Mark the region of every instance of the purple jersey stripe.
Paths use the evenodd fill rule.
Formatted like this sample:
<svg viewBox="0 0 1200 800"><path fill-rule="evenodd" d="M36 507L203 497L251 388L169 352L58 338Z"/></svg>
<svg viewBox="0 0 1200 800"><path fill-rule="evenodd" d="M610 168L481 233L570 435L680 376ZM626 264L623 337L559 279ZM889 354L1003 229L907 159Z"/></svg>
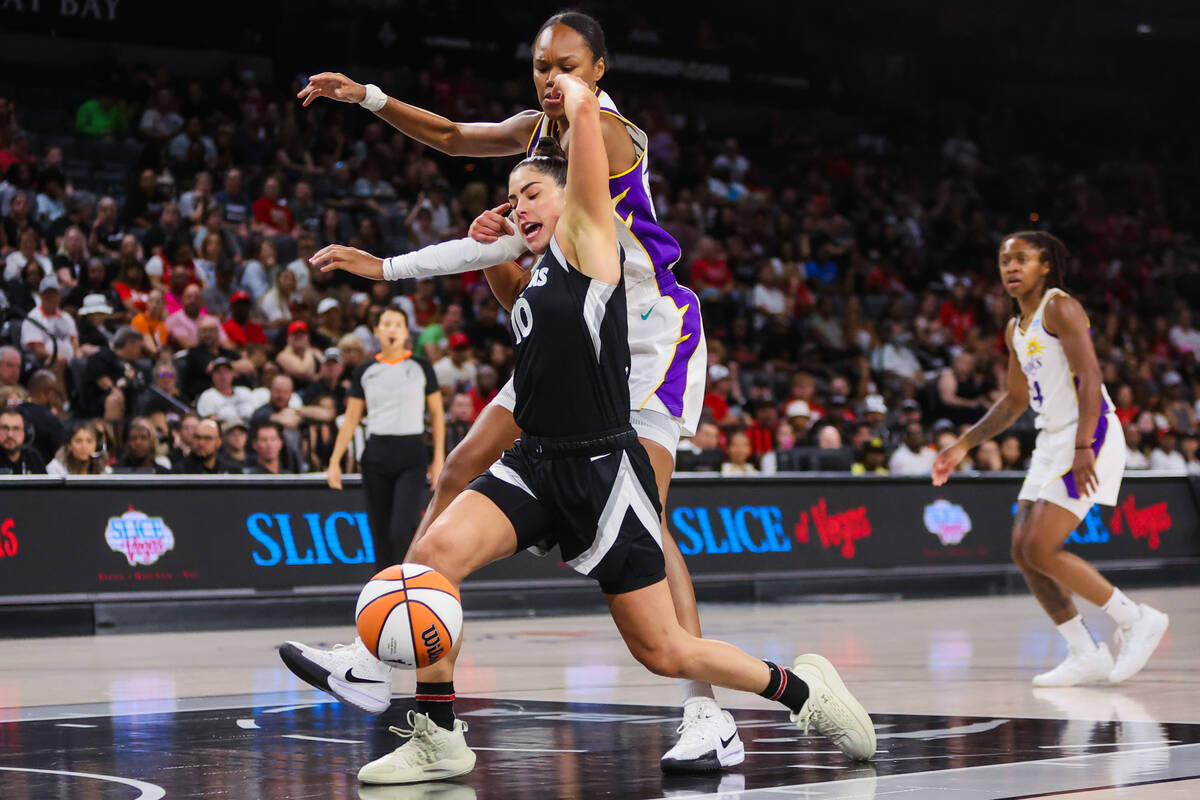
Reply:
<svg viewBox="0 0 1200 800"><path fill-rule="evenodd" d="M1107 436L1109 425L1109 420L1107 415L1102 414L1095 428L1094 437L1091 448L1097 458ZM1080 499L1080 494L1072 471L1068 471L1062 478L1069 498Z"/></svg>
<svg viewBox="0 0 1200 800"><path fill-rule="evenodd" d="M675 345L675 350L662 382L654 393L673 416L683 417L683 399L687 385L689 363L698 348L702 335L702 328L699 299L691 290L678 284L671 272L667 271L659 274L656 278L660 294L670 299L677 307L683 310L680 336Z"/></svg>

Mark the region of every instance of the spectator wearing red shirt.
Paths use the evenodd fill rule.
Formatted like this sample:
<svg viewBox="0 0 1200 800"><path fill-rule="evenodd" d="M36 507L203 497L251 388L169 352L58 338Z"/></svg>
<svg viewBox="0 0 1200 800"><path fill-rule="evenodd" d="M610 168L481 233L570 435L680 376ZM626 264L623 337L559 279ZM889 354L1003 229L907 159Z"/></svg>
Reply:
<svg viewBox="0 0 1200 800"><path fill-rule="evenodd" d="M1132 386L1123 383L1117 390L1115 402L1115 412L1124 427L1135 421L1141 410L1140 406L1136 403Z"/></svg>
<svg viewBox="0 0 1200 800"><path fill-rule="evenodd" d="M976 326L976 312L974 306L968 300L969 280L964 277L956 281L951 291L951 296L944 301L939 312L939 319L944 328L950 330L956 341L962 343L968 331Z"/></svg>
<svg viewBox="0 0 1200 800"><path fill-rule="evenodd" d="M0 173L6 172L11 165L15 163L37 164L37 159L30 151L30 143L28 135L18 130L12 138L11 143L6 147L0 149Z"/></svg>
<svg viewBox="0 0 1200 800"><path fill-rule="evenodd" d="M237 291L232 294L230 300L230 319L225 322L223 327L227 337L236 347L243 348L250 344L258 344L267 345L268 341L263 328L249 318L252 307L252 298L246 291Z"/></svg>
<svg viewBox="0 0 1200 800"><path fill-rule="evenodd" d="M296 227L294 218L291 211L280 201L281 189L278 179L274 177L268 177L264 183L263 194L252 205L256 231L264 235L292 235Z"/></svg>
<svg viewBox="0 0 1200 800"><path fill-rule="evenodd" d="M708 387L702 404L712 412L714 421L720 426L730 420L730 408L728 398L731 385L730 372L726 365L716 364L709 367L708 378Z"/></svg>
<svg viewBox="0 0 1200 800"><path fill-rule="evenodd" d="M712 237L703 237L697 248L698 255L691 263L690 272L692 288L700 294L725 294L732 290L734 283L733 274L718 243Z"/></svg>
<svg viewBox="0 0 1200 800"><path fill-rule="evenodd" d="M744 431L750 442L753 455L760 456L774 449L774 433L779 421L779 411L773 403L762 403L755 409L754 420Z"/></svg>

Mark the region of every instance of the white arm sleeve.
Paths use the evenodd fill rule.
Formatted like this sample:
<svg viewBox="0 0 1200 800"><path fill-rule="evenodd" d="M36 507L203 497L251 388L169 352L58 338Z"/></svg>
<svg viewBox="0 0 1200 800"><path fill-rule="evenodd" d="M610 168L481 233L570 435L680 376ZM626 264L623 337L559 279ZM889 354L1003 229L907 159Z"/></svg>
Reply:
<svg viewBox="0 0 1200 800"><path fill-rule="evenodd" d="M405 254L383 259L383 280L398 280L408 278L423 278L462 273L494 266L519 258L527 249L523 238L516 233L501 237L495 243L485 244L470 238L466 238L439 243Z"/></svg>

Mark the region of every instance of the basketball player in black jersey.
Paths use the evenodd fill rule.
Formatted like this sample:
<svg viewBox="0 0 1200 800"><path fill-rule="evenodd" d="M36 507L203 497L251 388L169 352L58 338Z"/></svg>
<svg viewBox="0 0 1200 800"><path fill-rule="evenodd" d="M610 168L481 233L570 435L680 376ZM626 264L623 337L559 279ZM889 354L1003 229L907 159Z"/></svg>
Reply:
<svg viewBox="0 0 1200 800"><path fill-rule="evenodd" d="M454 501L410 551L410 560L433 567L457 585L471 573L522 548L548 549L557 543L565 563L599 581L616 624L633 655L652 672L756 693L789 707L795 722L829 737L852 759L870 759L877 741L868 715L845 687L832 665L819 655L800 655L789 670L751 657L730 644L691 636L678 623L665 577L657 488L649 459L629 421L628 371L630 360L621 255L616 238L597 98L578 77L559 75L553 88L562 94L574 138L569 157L535 155L519 163L509 176L509 194L521 234L540 261L530 270L511 312L516 343L514 415L523 432L521 439ZM474 767L475 755L466 747L461 719L449 731L415 713L408 743L360 769L359 778L368 783L406 783L461 775Z"/></svg>

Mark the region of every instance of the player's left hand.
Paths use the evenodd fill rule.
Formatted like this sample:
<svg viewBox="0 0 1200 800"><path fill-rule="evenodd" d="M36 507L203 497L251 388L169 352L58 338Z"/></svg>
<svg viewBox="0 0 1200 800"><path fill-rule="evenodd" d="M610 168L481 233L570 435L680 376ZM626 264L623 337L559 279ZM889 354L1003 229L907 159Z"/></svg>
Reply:
<svg viewBox="0 0 1200 800"><path fill-rule="evenodd" d="M1095 469L1095 455L1090 447L1075 450L1074 460L1072 471L1077 489L1081 497L1090 496L1099 486L1099 481Z"/></svg>
<svg viewBox="0 0 1200 800"><path fill-rule="evenodd" d="M472 223L468 232L469 237L484 244L489 244L494 242L502 236L513 234L515 230L505 216L511 211L511 204L506 202L495 208L483 211Z"/></svg>

